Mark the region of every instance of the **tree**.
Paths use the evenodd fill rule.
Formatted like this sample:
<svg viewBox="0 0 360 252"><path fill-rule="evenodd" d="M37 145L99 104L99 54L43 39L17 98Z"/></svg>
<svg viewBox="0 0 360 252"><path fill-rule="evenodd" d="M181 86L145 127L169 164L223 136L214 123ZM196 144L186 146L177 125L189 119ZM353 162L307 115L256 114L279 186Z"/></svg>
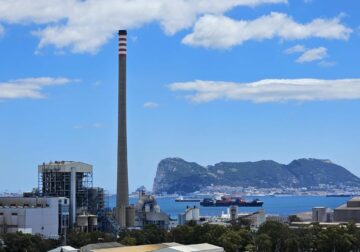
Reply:
<svg viewBox="0 0 360 252"><path fill-rule="evenodd" d="M276 221L268 221L263 224L259 227L258 234L267 234L270 238L270 240L272 244L272 251L276 252L280 252L285 251L285 240L292 234L292 230L290 230L288 226Z"/></svg>
<svg viewBox="0 0 360 252"><path fill-rule="evenodd" d="M46 239L38 235L24 234L20 232L15 233L7 233L2 236L3 244L0 245L0 251L23 252L44 252L49 250L60 245L60 240Z"/></svg>
<svg viewBox="0 0 360 252"><path fill-rule="evenodd" d="M123 245L132 246L136 245L136 241L137 242L135 238L128 236L126 236L120 240L120 243Z"/></svg>
<svg viewBox="0 0 360 252"><path fill-rule="evenodd" d="M272 250L272 246L271 237L268 235L264 233L265 234L261 234L257 236L256 236L255 240L255 244L256 250L258 252L271 252Z"/></svg>
<svg viewBox="0 0 360 252"><path fill-rule="evenodd" d="M232 252L245 251L246 246L250 244L251 244L251 236L248 230L242 229L236 231L230 229L222 235L220 237L218 240L219 245L223 247L227 252Z"/></svg>
<svg viewBox="0 0 360 252"><path fill-rule="evenodd" d="M288 217L288 221L291 222L299 222L302 220L296 215L289 215Z"/></svg>
<svg viewBox="0 0 360 252"><path fill-rule="evenodd" d="M91 232L71 231L73 232L68 233L67 238L67 244L74 247L79 248L86 245L94 243L98 243L99 241L104 242L112 242L116 240L113 236L110 235L99 231Z"/></svg>
<svg viewBox="0 0 360 252"><path fill-rule="evenodd" d="M230 230L219 237L219 244L224 248L226 252L237 252L241 250L242 249L241 236L235 231Z"/></svg>

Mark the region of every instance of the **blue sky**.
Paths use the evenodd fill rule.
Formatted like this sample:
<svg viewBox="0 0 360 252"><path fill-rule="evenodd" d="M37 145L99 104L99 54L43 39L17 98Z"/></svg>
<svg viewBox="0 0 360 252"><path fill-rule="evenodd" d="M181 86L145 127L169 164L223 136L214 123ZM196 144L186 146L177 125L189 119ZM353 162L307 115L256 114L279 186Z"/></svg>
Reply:
<svg viewBox="0 0 360 252"><path fill-rule="evenodd" d="M360 146L360 54L360 1L290 0L157 0L109 1L44 0L34 1L16 0L12 1L0 0L0 170L0 191L24 191L37 186L37 164L57 160L83 161L94 165L94 185L104 187L111 192L115 190L116 158L117 94L117 29L128 28L128 134L130 191L141 185L151 188L158 162L165 157L179 157L205 165L213 164L222 161L254 161L266 159L287 163L294 159L306 157L330 159L360 176L360 162L358 158Z"/></svg>

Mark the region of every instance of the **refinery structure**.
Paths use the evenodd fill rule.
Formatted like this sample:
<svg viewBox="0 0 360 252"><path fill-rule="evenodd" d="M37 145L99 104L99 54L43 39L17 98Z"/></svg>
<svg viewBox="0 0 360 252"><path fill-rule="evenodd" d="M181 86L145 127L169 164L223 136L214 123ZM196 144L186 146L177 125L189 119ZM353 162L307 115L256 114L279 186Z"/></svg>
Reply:
<svg viewBox="0 0 360 252"><path fill-rule="evenodd" d="M128 172L127 151L126 104L126 72L127 50L127 30L120 30L118 34L118 128L117 151L117 178L116 207L112 209L106 207L104 188L93 187L93 166L84 162L68 161L57 161L45 163L38 165L38 187L31 192L24 193L23 197L9 198L4 197L0 198L0 233L15 232L19 231L34 234L41 234L46 237L59 237L64 235L67 229L75 229L87 232L99 229L103 231L117 234L119 230L126 228L141 228L148 224L153 224L165 229L170 228L170 216L162 212L154 196L146 194L140 190L137 204L129 205L129 198Z"/></svg>
<svg viewBox="0 0 360 252"><path fill-rule="evenodd" d="M74 226L76 223L76 218L80 213L88 211L89 204L88 195L88 189L92 187L93 168L91 165L79 162L59 161L44 164L38 166L38 183L39 195L43 197L67 197L70 201L70 226Z"/></svg>
<svg viewBox="0 0 360 252"><path fill-rule="evenodd" d="M117 152L117 178L116 207L112 209L106 208L104 188L93 187L93 166L84 162L68 161L57 161L45 163L38 165L38 188L30 193L24 193L24 197L14 198L11 202L7 199L0 199L0 208L13 210L0 211L0 233L23 230L32 233L37 232L37 227L31 228L29 222L25 221L36 217L39 223L46 222L47 218L51 215L51 228L42 229L44 236L54 237L57 229L57 235L63 235L66 229L77 229L83 231L90 231L98 229L116 234L121 229L132 227L141 228L148 224L154 224L162 228L169 228L170 218L166 213L161 211L154 196L148 195L140 191L138 203L134 205L129 204L128 168L127 155L126 101L126 72L127 50L127 30L120 30L118 34L118 125ZM12 217L19 213L19 219ZM45 210L51 214L43 215ZM37 199L43 199L40 204ZM53 217L59 215L60 212L62 217ZM53 202L62 202L58 204Z"/></svg>

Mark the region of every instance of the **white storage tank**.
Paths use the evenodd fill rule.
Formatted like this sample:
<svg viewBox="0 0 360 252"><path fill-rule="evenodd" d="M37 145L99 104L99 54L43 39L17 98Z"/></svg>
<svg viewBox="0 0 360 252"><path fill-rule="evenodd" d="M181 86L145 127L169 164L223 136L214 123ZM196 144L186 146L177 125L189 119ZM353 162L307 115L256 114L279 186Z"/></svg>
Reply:
<svg viewBox="0 0 360 252"><path fill-rule="evenodd" d="M196 207L194 207L192 211L193 215L193 220L195 221L199 221L200 219L200 209Z"/></svg>
<svg viewBox="0 0 360 252"><path fill-rule="evenodd" d="M324 207L314 207L312 210L312 220L315 222L325 222L327 221L327 217L326 208Z"/></svg>
<svg viewBox="0 0 360 252"><path fill-rule="evenodd" d="M89 225L93 227L96 227L98 224L98 220L96 215L90 215L89 218Z"/></svg>
<svg viewBox="0 0 360 252"><path fill-rule="evenodd" d="M154 208L155 213L160 213L160 206L159 205L155 205Z"/></svg>
<svg viewBox="0 0 360 252"><path fill-rule="evenodd" d="M88 216L86 215L81 215L77 216L77 226L82 228L84 227L88 227Z"/></svg>

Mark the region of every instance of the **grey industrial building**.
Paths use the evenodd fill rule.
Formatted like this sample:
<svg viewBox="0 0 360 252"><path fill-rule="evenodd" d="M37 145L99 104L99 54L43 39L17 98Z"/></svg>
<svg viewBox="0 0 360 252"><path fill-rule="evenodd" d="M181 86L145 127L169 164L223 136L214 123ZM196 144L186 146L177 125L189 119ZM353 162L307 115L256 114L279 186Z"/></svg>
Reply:
<svg viewBox="0 0 360 252"><path fill-rule="evenodd" d="M334 222L353 222L360 223L360 197L355 197L351 199L347 202L347 203L340 206L335 209L334 210Z"/></svg>
<svg viewBox="0 0 360 252"><path fill-rule="evenodd" d="M59 238L59 236L65 233L69 225L69 199L62 197L29 198L17 197L4 197L0 199L0 234L5 233L12 233L19 232L28 233L33 235L38 234L48 238Z"/></svg>
<svg viewBox="0 0 360 252"><path fill-rule="evenodd" d="M153 195L147 195L143 191L139 193L139 199L135 207L135 226L142 228L146 225L149 224L157 225L156 226L163 229L169 229L170 219L169 215L161 211L161 209ZM128 216L132 218L134 217Z"/></svg>
<svg viewBox="0 0 360 252"><path fill-rule="evenodd" d="M70 199L70 222L69 220L70 227L78 227L82 230L86 231L90 229L94 229L97 224L96 214L104 207L104 190L101 188L93 188L93 166L82 162L66 161L56 161L54 162L44 163L38 166L38 191L40 197L65 197Z"/></svg>

